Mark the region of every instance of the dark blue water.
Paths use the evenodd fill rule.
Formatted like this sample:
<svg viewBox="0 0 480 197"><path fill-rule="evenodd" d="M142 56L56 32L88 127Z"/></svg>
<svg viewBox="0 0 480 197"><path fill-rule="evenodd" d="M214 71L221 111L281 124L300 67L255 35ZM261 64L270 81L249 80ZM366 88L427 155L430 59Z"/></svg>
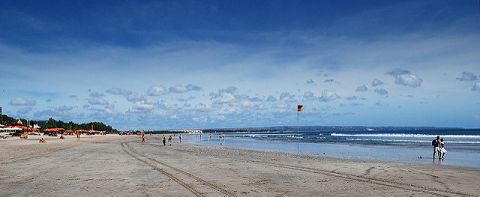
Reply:
<svg viewBox="0 0 480 197"><path fill-rule="evenodd" d="M190 136L190 142L239 148L258 150L276 151L294 153L314 155L321 155L333 157L353 159L367 159L404 162L409 163L419 163L439 165L450 165L480 168L480 130L474 130L373 130L351 131L337 131L319 130L314 128L309 130L307 129L286 129L282 131L267 131L255 132L255 131L236 133L224 133L203 134L201 140L199 135ZM430 143L437 135L445 139L446 145L447 153L444 161L433 160L432 156L433 148Z"/></svg>
<svg viewBox="0 0 480 197"><path fill-rule="evenodd" d="M422 146L431 144L432 140L439 136L444 139L447 145L464 145L477 147L477 144L480 148L480 131L476 130L430 131L404 130L388 131L318 131L287 130L283 131L238 133L229 135L231 137L238 137L272 141L296 142L319 143L341 143L352 144L375 145L414 145Z"/></svg>

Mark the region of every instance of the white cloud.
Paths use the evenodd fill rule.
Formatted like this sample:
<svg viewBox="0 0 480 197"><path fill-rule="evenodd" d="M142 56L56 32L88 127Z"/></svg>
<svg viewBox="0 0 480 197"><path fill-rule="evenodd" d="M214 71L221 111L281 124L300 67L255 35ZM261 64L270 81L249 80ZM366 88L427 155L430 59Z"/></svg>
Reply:
<svg viewBox="0 0 480 197"><path fill-rule="evenodd" d="M268 102L276 102L277 100L278 99L273 96L267 96L269 97L265 100Z"/></svg>
<svg viewBox="0 0 480 197"><path fill-rule="evenodd" d="M399 85L402 85L415 88L416 87L420 87L423 81L421 78L414 74L409 72L410 71L399 69L398 69L391 71L386 73L386 74L391 75L395 78L395 83Z"/></svg>
<svg viewBox="0 0 480 197"><path fill-rule="evenodd" d="M234 94L233 93L225 92L223 93L222 94L222 95L220 99L221 102L226 103L230 103L235 101L236 99Z"/></svg>
<svg viewBox="0 0 480 197"><path fill-rule="evenodd" d="M229 86L229 87L222 89L218 90L216 93L212 92L209 95L211 100L213 100L217 98L225 99L226 100L230 100L234 98L234 95L233 95L237 89L235 86Z"/></svg>
<svg viewBox="0 0 480 197"><path fill-rule="evenodd" d="M294 102L296 101L296 97L295 95L288 92L282 92L279 97L280 100L283 101L290 102Z"/></svg>
<svg viewBox="0 0 480 197"><path fill-rule="evenodd" d="M104 97L104 94L99 92L94 92L96 91L89 90L90 94L88 95L93 98L99 98Z"/></svg>
<svg viewBox="0 0 480 197"><path fill-rule="evenodd" d="M128 100L126 101L132 102L136 102L145 101L147 98L145 96L134 93L132 94L127 95L124 97Z"/></svg>
<svg viewBox="0 0 480 197"><path fill-rule="evenodd" d="M303 99L308 100L316 98L315 97L314 93L310 91L308 91L304 93L303 98Z"/></svg>
<svg viewBox="0 0 480 197"><path fill-rule="evenodd" d="M174 93L184 93L192 91L199 91L202 89L198 86L190 84L186 84L188 85L177 85L169 88L169 92Z"/></svg>
<svg viewBox="0 0 480 197"><path fill-rule="evenodd" d="M127 96L132 94L132 91L120 88L111 88L105 91L108 93L114 95L118 95Z"/></svg>
<svg viewBox="0 0 480 197"><path fill-rule="evenodd" d="M336 100L341 98L338 94L332 91L323 91L321 96L317 99L319 99L319 101L324 102L328 102Z"/></svg>
<svg viewBox="0 0 480 197"><path fill-rule="evenodd" d="M457 80L462 81L474 81L478 80L478 76L471 72L462 72L462 73L461 77L456 78Z"/></svg>
<svg viewBox="0 0 480 197"><path fill-rule="evenodd" d="M383 96L388 95L388 91L387 90L382 88L377 88L379 89L375 89L374 92L378 94Z"/></svg>
<svg viewBox="0 0 480 197"><path fill-rule="evenodd" d="M472 88L473 91L480 91L480 82L475 82L473 87Z"/></svg>
<svg viewBox="0 0 480 197"><path fill-rule="evenodd" d="M236 87L233 86L218 90L216 93L210 93L210 100L212 101L212 105L215 113L222 115L244 112L248 111L252 109L257 109L261 108L262 99L258 97L254 97L244 94L240 94L236 91Z"/></svg>
<svg viewBox="0 0 480 197"><path fill-rule="evenodd" d="M103 98L95 97L90 98L88 99L88 103L91 105L108 105L109 103L108 101Z"/></svg>
<svg viewBox="0 0 480 197"><path fill-rule="evenodd" d="M356 100L359 99L355 96L350 96L352 97L346 97L346 99L352 101L352 100Z"/></svg>
<svg viewBox="0 0 480 197"><path fill-rule="evenodd" d="M137 101L139 102L135 102L134 106L132 108L129 112L140 113L147 113L153 111L155 108L157 103L150 101Z"/></svg>
<svg viewBox="0 0 480 197"><path fill-rule="evenodd" d="M63 106L59 106L54 108L56 111L60 111L64 112L66 111L70 111L74 108L71 106L61 105Z"/></svg>
<svg viewBox="0 0 480 197"><path fill-rule="evenodd" d="M148 91L148 95L151 96L159 96L163 95L167 93L167 89L164 86L160 85L154 85L150 87Z"/></svg>
<svg viewBox="0 0 480 197"><path fill-rule="evenodd" d="M10 101L10 105L21 106L33 106L37 103L36 102L35 100L32 100L24 98L15 98Z"/></svg>
<svg viewBox="0 0 480 197"><path fill-rule="evenodd" d="M373 88L374 87L379 86L379 85L383 85L384 84L383 81L382 81L378 79L374 79L371 84Z"/></svg>
<svg viewBox="0 0 480 197"><path fill-rule="evenodd" d="M362 86L358 86L355 91L358 92L364 92L368 91L368 87L365 85L360 85Z"/></svg>

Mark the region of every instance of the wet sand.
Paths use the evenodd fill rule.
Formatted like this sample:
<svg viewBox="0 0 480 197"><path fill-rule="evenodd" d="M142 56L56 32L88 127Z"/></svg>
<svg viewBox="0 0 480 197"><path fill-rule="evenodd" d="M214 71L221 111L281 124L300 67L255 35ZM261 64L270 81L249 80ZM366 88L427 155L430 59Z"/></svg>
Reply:
<svg viewBox="0 0 480 197"><path fill-rule="evenodd" d="M385 162L350 160L269 152L254 151L181 143L176 138L171 146L162 146L159 136L147 136L147 142L142 144L139 136L109 136L83 137L79 140L70 137L64 140L49 139L46 144L40 144L35 140L16 140L0 141L0 196L412 196L472 196L480 194L480 169L475 169L437 165L411 165Z"/></svg>

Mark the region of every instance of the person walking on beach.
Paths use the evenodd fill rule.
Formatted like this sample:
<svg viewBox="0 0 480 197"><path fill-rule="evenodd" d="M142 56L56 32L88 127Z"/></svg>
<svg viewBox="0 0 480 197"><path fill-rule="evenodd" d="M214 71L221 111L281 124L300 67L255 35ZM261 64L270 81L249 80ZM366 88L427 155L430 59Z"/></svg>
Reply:
<svg viewBox="0 0 480 197"><path fill-rule="evenodd" d="M441 157L439 154L440 159L444 159L445 153L447 152L445 148L445 143L443 138L441 138L440 141L440 149Z"/></svg>
<svg viewBox="0 0 480 197"><path fill-rule="evenodd" d="M182 140L182 135L180 133L179 137L179 141L181 144Z"/></svg>
<svg viewBox="0 0 480 197"><path fill-rule="evenodd" d="M141 133L142 142L145 142L145 134L143 133Z"/></svg>
<svg viewBox="0 0 480 197"><path fill-rule="evenodd" d="M166 146L166 137L164 135L162 141L163 141L163 145Z"/></svg>
<svg viewBox="0 0 480 197"><path fill-rule="evenodd" d="M173 145L171 144L172 138L171 134L168 139L169 145L169 146Z"/></svg>
<svg viewBox="0 0 480 197"><path fill-rule="evenodd" d="M435 155L438 154L439 159L441 155L439 146L440 144L440 136L436 136L438 137L432 141L432 145L434 149L433 150L433 159L435 159Z"/></svg>

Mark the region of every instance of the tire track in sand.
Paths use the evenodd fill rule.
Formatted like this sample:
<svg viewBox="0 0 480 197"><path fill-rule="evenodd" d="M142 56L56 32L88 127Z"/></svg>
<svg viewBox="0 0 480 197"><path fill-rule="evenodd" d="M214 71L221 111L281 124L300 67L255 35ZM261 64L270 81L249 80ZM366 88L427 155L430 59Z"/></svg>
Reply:
<svg viewBox="0 0 480 197"><path fill-rule="evenodd" d="M159 161L153 158L147 156L134 150L128 143L121 143L123 151L138 160L150 166L154 169L160 172L173 180L191 192L196 196L204 196L204 194L190 185L185 182L185 178L190 178L194 180L189 182L198 182L210 188L223 194L223 195L232 197L236 196L234 193L224 189L216 184L212 183L193 175L192 174L180 169ZM182 174L186 176L183 180L177 177L163 169L158 167L158 165L166 167L178 173Z"/></svg>
<svg viewBox="0 0 480 197"><path fill-rule="evenodd" d="M351 179L357 181L378 185L387 187L400 189L417 192L439 196L475 196L477 195L454 191L436 188L432 188L425 186L423 186L407 183L395 181L378 178L371 178L361 175L355 175L351 174L332 171L313 168L296 165L282 164L272 162L268 162L255 160L239 160L246 162L258 163L275 167L306 172L347 179ZM149 145L153 146L162 147L158 145L150 144ZM372 169L367 170L369 174Z"/></svg>
<svg viewBox="0 0 480 197"><path fill-rule="evenodd" d="M336 177L355 180L356 181L364 182L384 186L390 187L412 191L425 193L433 195L444 196L449 196L453 195L462 196L475 196L472 194L470 194L453 191L437 189L411 184L380 179L374 178L369 178L362 176L348 174L312 168L294 165L280 164L276 163L255 161L250 162L257 163L263 163L271 166L288 169L319 174Z"/></svg>
<svg viewBox="0 0 480 197"><path fill-rule="evenodd" d="M173 169L194 179L205 184L218 191L228 196L232 197L236 196L234 193L224 189L222 187L208 181L207 181L180 169L174 167L165 163L158 161L152 158L152 160L154 160L159 163L163 165ZM148 145L159 147L161 147L157 145L150 144Z"/></svg>
<svg viewBox="0 0 480 197"><path fill-rule="evenodd" d="M76 144L71 144L69 145L51 148L48 148L42 152L37 152L34 154L20 157L16 158L8 159L5 161L0 162L1 165L14 163L18 162L27 161L31 159L41 158L49 155L58 151L61 151L76 147L77 146L81 145L81 143L74 143Z"/></svg>

